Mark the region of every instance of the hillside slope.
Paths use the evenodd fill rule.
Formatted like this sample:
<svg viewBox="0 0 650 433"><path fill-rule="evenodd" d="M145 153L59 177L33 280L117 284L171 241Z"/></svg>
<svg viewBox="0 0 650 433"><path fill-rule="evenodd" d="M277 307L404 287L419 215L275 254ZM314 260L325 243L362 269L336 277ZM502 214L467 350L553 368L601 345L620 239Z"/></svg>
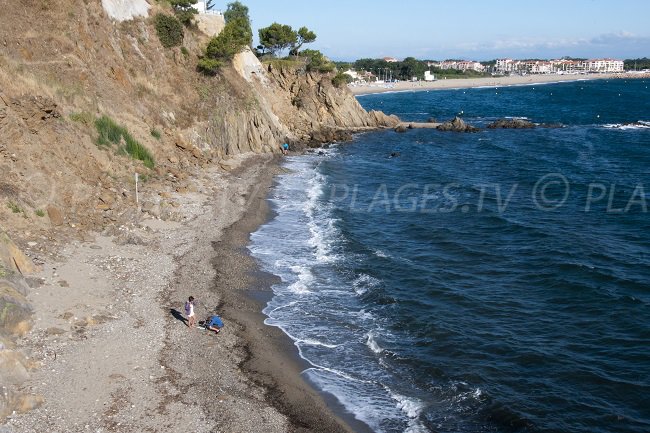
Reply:
<svg viewBox="0 0 650 433"><path fill-rule="evenodd" d="M38 265L50 260L59 247L71 241L92 239L91 232L119 233L118 227L138 222L143 212L164 219L174 219L176 203L170 194L196 191L204 170L218 166L227 171L237 166L239 155L250 153L280 153L280 144L287 140L296 146L348 138L350 132L393 125L398 121L381 113L366 113L348 90L332 87L331 76L263 66L249 51L236 56L233 67L225 67L215 78L196 73L197 58L212 34L224 28L218 17L202 17L198 29L186 30L183 48L164 49L159 40L151 17L158 12L171 13L155 1L83 0L0 0L0 241L0 288L0 386L16 385L27 376L29 362L13 349L13 340L28 330L30 307L26 302L27 283L25 279L30 258ZM40 403L3 388L0 398L0 418L15 409L21 411ZM142 145L154 157L148 166L124 153L127 138ZM118 143L100 140L96 120L104 116L114 122ZM136 205L134 173L139 173L139 201Z"/></svg>

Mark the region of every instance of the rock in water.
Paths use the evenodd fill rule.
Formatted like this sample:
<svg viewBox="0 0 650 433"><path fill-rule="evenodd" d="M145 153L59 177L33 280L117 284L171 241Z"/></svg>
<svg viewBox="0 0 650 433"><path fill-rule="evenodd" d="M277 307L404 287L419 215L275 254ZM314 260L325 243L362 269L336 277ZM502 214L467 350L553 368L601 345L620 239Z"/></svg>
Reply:
<svg viewBox="0 0 650 433"><path fill-rule="evenodd" d="M441 131L466 132L477 132L478 128L468 124L461 119L461 118L456 116L453 120L444 123L440 125L435 128Z"/></svg>
<svg viewBox="0 0 650 433"><path fill-rule="evenodd" d="M530 129L535 128L536 125L528 120L524 119L499 119L492 123L487 126L488 129Z"/></svg>

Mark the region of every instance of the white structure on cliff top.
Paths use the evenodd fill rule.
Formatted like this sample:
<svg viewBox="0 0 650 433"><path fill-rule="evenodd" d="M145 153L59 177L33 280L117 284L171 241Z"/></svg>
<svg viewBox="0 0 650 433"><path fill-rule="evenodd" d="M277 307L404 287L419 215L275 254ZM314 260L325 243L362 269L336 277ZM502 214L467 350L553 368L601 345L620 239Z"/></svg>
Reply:
<svg viewBox="0 0 650 433"><path fill-rule="evenodd" d="M222 15L222 13L220 10L212 9L208 10L207 7L207 1L203 1L199 0L193 7L197 10L198 10L199 14L211 14Z"/></svg>

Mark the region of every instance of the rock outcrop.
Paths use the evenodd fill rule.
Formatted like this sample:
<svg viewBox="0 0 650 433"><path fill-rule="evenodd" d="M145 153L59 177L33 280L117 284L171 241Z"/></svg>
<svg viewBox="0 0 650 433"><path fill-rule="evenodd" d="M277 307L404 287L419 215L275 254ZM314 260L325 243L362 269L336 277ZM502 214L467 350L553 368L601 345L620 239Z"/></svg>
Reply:
<svg viewBox="0 0 650 433"><path fill-rule="evenodd" d="M440 124L435 128L441 131L466 132L476 132L480 129L468 124L459 117L455 117L453 120Z"/></svg>
<svg viewBox="0 0 650 433"><path fill-rule="evenodd" d="M487 125L487 129L530 129L535 128L536 125L532 122L526 119L516 118L510 119L500 119L493 122Z"/></svg>
<svg viewBox="0 0 650 433"><path fill-rule="evenodd" d="M31 309L26 299L28 287L24 276L35 271L35 267L29 258L25 256L4 232L0 231L0 421L14 411L20 412L31 409L42 401L35 397L15 392L15 387L29 378L29 370L32 366L26 358L18 352L12 350L15 338L21 336L30 329L30 321Z"/></svg>

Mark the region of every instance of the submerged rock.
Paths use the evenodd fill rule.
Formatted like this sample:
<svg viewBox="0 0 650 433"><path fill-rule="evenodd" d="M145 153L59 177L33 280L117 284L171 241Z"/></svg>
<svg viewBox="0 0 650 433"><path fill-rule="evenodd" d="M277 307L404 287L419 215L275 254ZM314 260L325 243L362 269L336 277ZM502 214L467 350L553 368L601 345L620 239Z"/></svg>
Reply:
<svg viewBox="0 0 650 433"><path fill-rule="evenodd" d="M435 128L441 131L464 132L477 132L478 128L468 124L459 117L455 116L453 120L440 124Z"/></svg>

